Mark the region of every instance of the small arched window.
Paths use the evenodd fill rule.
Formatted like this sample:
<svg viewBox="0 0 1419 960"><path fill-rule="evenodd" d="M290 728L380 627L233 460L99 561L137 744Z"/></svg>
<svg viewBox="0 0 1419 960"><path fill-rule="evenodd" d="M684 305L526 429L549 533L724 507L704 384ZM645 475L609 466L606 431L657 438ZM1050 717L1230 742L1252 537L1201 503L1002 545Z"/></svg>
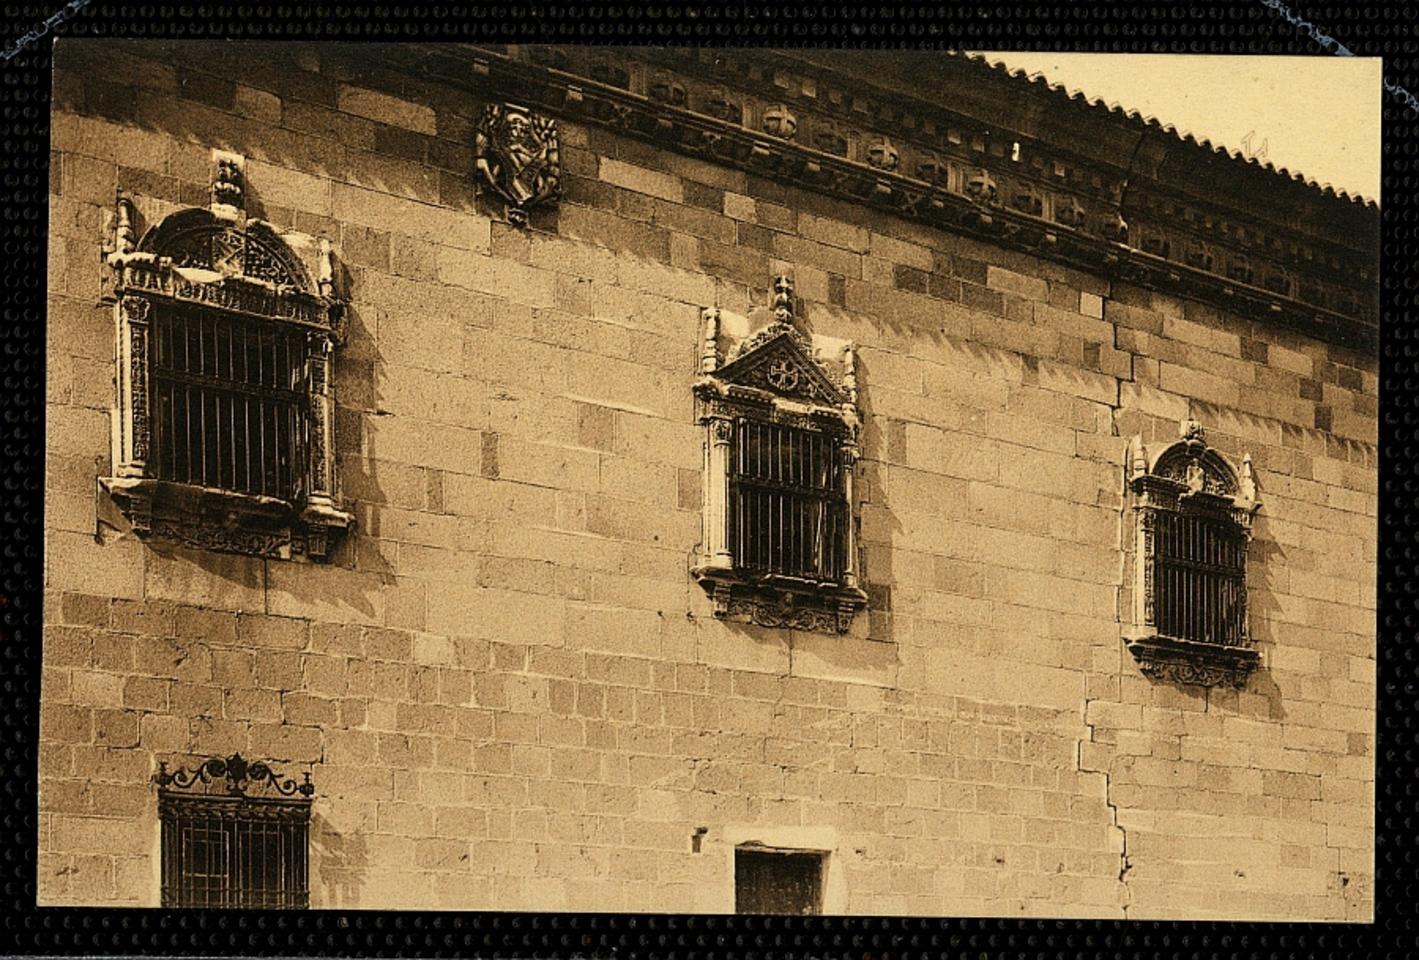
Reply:
<svg viewBox="0 0 1419 960"><path fill-rule="evenodd" d="M298 237L303 253L269 223L244 216L241 157L217 155L211 207L180 210L165 217L134 243L136 211L130 198L118 200L111 266L116 328L117 393L112 435L113 474L101 481L136 534L204 548L279 558L302 553L321 560L352 518L339 506L334 451L333 353L341 341L343 304L335 297L330 247L328 241Z"/></svg>
<svg viewBox="0 0 1419 960"><path fill-rule="evenodd" d="M1242 685L1259 660L1248 633L1246 571L1252 517L1258 507L1249 456L1243 458L1240 471L1206 443L1204 431L1195 420L1182 423L1180 440L1154 452L1136 438L1129 448L1129 486L1133 518L1132 558L1133 622L1126 642L1146 675L1182 683Z"/></svg>

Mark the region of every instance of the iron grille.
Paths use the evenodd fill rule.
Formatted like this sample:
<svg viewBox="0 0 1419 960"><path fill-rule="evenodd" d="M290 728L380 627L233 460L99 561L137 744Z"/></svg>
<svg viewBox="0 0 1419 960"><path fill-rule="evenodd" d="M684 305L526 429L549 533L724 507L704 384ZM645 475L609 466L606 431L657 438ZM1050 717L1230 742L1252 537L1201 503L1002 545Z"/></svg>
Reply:
<svg viewBox="0 0 1419 960"><path fill-rule="evenodd" d="M308 907L308 802L245 797L160 795L162 902L164 907L197 907L275 909L302 909Z"/></svg>
<svg viewBox="0 0 1419 960"><path fill-rule="evenodd" d="M305 352L303 331L278 323L251 320L211 311L165 305L155 311L154 407L155 472L163 480L294 500L301 492L305 424L304 407Z"/></svg>
<svg viewBox="0 0 1419 960"><path fill-rule="evenodd" d="M1245 534L1228 519L1185 513L1159 511L1155 521L1155 585L1157 629L1164 636L1217 645L1236 646L1245 644Z"/></svg>
<svg viewBox="0 0 1419 960"><path fill-rule="evenodd" d="M730 468L729 537L736 567L753 573L782 575L822 582L837 582L845 562L845 502L841 448L838 438L815 431L740 418L736 423Z"/></svg>

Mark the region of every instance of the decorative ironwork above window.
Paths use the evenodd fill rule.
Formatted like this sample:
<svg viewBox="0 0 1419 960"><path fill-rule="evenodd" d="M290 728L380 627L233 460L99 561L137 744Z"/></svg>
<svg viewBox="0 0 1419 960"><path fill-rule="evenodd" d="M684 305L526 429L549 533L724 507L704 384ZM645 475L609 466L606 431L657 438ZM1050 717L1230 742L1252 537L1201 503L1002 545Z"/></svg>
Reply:
<svg viewBox="0 0 1419 960"><path fill-rule="evenodd" d="M154 779L158 789L161 836L161 897L163 907L301 909L309 906L308 851L310 808L314 791L308 772L301 781L279 775L263 762L251 762L236 754L226 758L210 758L191 770L185 767L172 772L162 763Z"/></svg>
<svg viewBox="0 0 1419 960"><path fill-rule="evenodd" d="M854 474L859 426L853 344L805 335L794 326L792 280L781 276L773 282L771 320L750 336L748 319L708 309L702 313L705 326L699 378L695 385L699 421L706 429L704 472L703 550L691 572L713 599L715 615L769 626L825 632L847 632L855 613L866 604L866 594L860 587L855 525Z"/></svg>
<svg viewBox="0 0 1419 960"><path fill-rule="evenodd" d="M1128 646L1146 675L1179 683L1207 685L1243 685L1260 658L1249 639L1247 617L1246 558L1254 512L1259 509L1249 455L1238 472L1220 453L1208 447L1202 427L1191 419L1181 425L1181 440L1153 453L1136 437L1129 447L1129 484L1135 521L1133 547L1133 627L1127 637Z"/></svg>
<svg viewBox="0 0 1419 960"><path fill-rule="evenodd" d="M315 280L300 254L267 222L245 218L242 157L216 153L211 207L186 209L167 215L134 245L136 208L127 196L117 202L110 266L117 333L117 400L112 428L112 475L99 481L137 534L202 548L274 557L302 554L321 560L353 518L339 506L334 439L333 354L342 341L343 304L335 295L332 255L328 241L303 238L315 268Z"/></svg>

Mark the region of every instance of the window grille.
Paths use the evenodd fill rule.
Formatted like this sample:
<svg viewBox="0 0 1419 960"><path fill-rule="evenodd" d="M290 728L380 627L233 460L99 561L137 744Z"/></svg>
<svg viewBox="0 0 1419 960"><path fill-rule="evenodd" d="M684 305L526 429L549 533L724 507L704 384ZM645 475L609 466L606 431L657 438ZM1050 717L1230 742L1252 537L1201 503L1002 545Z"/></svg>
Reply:
<svg viewBox="0 0 1419 960"><path fill-rule="evenodd" d="M159 479L290 500L301 496L303 484L305 405L305 332L286 324L256 321L205 310L166 305L154 311L155 363L154 367L156 472Z"/></svg>
<svg viewBox="0 0 1419 960"><path fill-rule="evenodd" d="M164 763L157 774L161 835L161 896L163 907L201 907L261 909L301 909L309 906L308 853L310 803L314 790L308 774L301 783L279 776L264 763L251 763L237 755L206 760L194 770L183 768L170 773Z"/></svg>
<svg viewBox="0 0 1419 960"><path fill-rule="evenodd" d="M821 913L822 884L824 857L818 853L744 849L735 849L735 880L736 912L742 914L812 915Z"/></svg>
<svg viewBox="0 0 1419 960"><path fill-rule="evenodd" d="M1202 643L1236 646L1244 642L1246 536L1233 520L1159 510L1155 517L1157 625L1160 635Z"/></svg>
<svg viewBox="0 0 1419 960"><path fill-rule="evenodd" d="M702 542L690 572L710 596L715 617L753 623L761 627L845 634L866 602L856 540L854 467L860 429L855 352L851 342L809 337L794 325L792 281L781 275L771 288L771 321L749 334L747 318L740 318L746 337L724 336L719 309L704 310L704 338L695 390L697 420L705 428Z"/></svg>
<svg viewBox="0 0 1419 960"><path fill-rule="evenodd" d="M270 909L302 909L308 907L308 804L262 799L215 797L168 799L161 804L162 842L162 905L166 907L204 907Z"/></svg>
<svg viewBox="0 0 1419 960"><path fill-rule="evenodd" d="M837 582L843 567L845 503L843 493L843 469L839 440L819 432L741 418L737 420L731 458L730 495L730 536L736 564L745 571L786 576L824 582Z"/></svg>

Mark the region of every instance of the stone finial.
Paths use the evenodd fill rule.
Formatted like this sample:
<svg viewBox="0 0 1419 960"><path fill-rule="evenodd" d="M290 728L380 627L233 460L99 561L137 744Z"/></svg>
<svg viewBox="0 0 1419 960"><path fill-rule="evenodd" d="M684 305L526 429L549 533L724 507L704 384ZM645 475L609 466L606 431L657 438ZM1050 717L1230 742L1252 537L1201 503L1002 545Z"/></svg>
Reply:
<svg viewBox="0 0 1419 960"><path fill-rule="evenodd" d="M124 255L131 253L135 247L136 238L133 222L133 207L132 202L128 197L120 195L117 199L115 207L115 221L113 254Z"/></svg>
<svg viewBox="0 0 1419 960"><path fill-rule="evenodd" d="M1238 499L1254 505L1256 497L1255 481L1252 464L1252 459L1249 452L1243 455L1238 484Z"/></svg>
<svg viewBox="0 0 1419 960"><path fill-rule="evenodd" d="M702 309L702 318L704 325L704 337L701 356L701 372L705 374L712 374L718 369L719 359L717 344L720 322L720 308L712 307Z"/></svg>
<svg viewBox="0 0 1419 960"><path fill-rule="evenodd" d="M328 299L334 297L334 268L331 241L325 237L319 237L319 252L317 284L320 295Z"/></svg>

